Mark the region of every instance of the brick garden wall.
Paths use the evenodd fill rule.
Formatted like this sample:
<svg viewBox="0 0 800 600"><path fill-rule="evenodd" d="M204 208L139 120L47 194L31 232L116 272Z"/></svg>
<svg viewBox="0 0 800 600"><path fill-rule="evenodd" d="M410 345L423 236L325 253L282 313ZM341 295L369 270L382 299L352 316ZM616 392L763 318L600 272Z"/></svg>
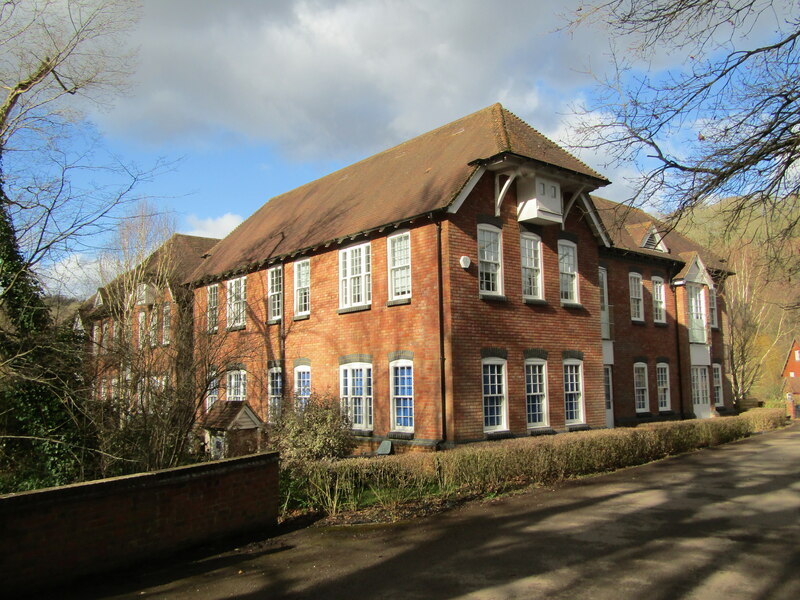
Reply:
<svg viewBox="0 0 800 600"><path fill-rule="evenodd" d="M33 591L46 586L51 587L85 575L128 566L142 560L171 554L183 548L227 536L249 533L263 535L276 524L278 509L278 453L268 453L36 491L0 496L0 567L4 593Z"/></svg>

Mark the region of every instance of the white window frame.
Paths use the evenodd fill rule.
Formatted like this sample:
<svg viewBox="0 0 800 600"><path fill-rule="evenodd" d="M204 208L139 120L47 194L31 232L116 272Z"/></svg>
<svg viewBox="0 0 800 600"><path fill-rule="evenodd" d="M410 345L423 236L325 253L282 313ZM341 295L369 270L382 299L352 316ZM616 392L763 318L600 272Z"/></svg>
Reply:
<svg viewBox="0 0 800 600"><path fill-rule="evenodd" d="M387 238L387 260L389 300L400 300L412 297L411 245L410 230L395 233ZM406 252L404 257L400 251L404 250L400 244L406 243Z"/></svg>
<svg viewBox="0 0 800 600"><path fill-rule="evenodd" d="M707 343L705 297L703 285L695 283L687 283L686 287L688 303L689 337L690 343Z"/></svg>
<svg viewBox="0 0 800 600"><path fill-rule="evenodd" d="M717 297L716 290L712 287L708 287L709 320L710 326L715 329L719 328L718 316L718 312Z"/></svg>
<svg viewBox="0 0 800 600"><path fill-rule="evenodd" d="M540 300L544 298L544 294L542 272L542 254L541 239L539 236L529 232L522 232L520 236L521 269L522 273L522 288L523 298L530 299Z"/></svg>
<svg viewBox="0 0 800 600"><path fill-rule="evenodd" d="M633 377L634 397L635 409L637 413L649 412L649 397L648 374L647 364L642 362L636 362L633 366L634 373Z"/></svg>
<svg viewBox="0 0 800 600"><path fill-rule="evenodd" d="M310 259L305 259L294 262L294 312L295 316L302 316L310 314L310 288L311 278Z"/></svg>
<svg viewBox="0 0 800 600"><path fill-rule="evenodd" d="M562 364L563 384L564 391L565 425L585 424L585 416L583 372L583 361L578 359L565 359ZM572 408L573 418L569 418L571 404ZM573 373L577 375L577 382L574 381ZM571 398L571 395L577 395L577 399Z"/></svg>
<svg viewBox="0 0 800 600"><path fill-rule="evenodd" d="M151 347L155 347L158 343L158 312L155 306L150 309L148 316L148 336L149 342Z"/></svg>
<svg viewBox="0 0 800 600"><path fill-rule="evenodd" d="M712 363L712 378L714 398L714 403L715 407L724 407L722 367L720 363Z"/></svg>
<svg viewBox="0 0 800 600"><path fill-rule="evenodd" d="M171 340L171 303L166 300L162 306L162 344L166 346L170 344Z"/></svg>
<svg viewBox="0 0 800 600"><path fill-rule="evenodd" d="M606 340L611 339L612 328L611 327L611 308L608 297L608 274L607 269L603 267L599 267L598 272L598 280L600 296L600 309L601 331L601 339Z"/></svg>
<svg viewBox="0 0 800 600"><path fill-rule="evenodd" d="M414 429L414 377L413 360L401 359L389 362L389 373L392 427L393 431L413 433ZM410 386L403 385L403 382L399 380L397 371L401 369L410 369Z"/></svg>
<svg viewBox="0 0 800 600"><path fill-rule="evenodd" d="M710 407L709 398L708 368L704 366L691 366L691 384L692 400L693 406L704 405Z"/></svg>
<svg viewBox="0 0 800 600"><path fill-rule="evenodd" d="M651 278L653 306L653 321L656 323L666 323L666 302L665 287L663 278L656 276Z"/></svg>
<svg viewBox="0 0 800 600"><path fill-rule="evenodd" d="M669 363L660 362L656 364L656 379L659 411L666 411L671 410L671 397L670 384Z"/></svg>
<svg viewBox="0 0 800 600"><path fill-rule="evenodd" d="M110 352L110 344L108 344L109 337L108 334L108 329L109 325L108 321L103 321L101 329L101 338L100 340L101 352Z"/></svg>
<svg viewBox="0 0 800 600"><path fill-rule="evenodd" d="M371 243L367 242L339 250L339 279L340 283L339 300L340 309L367 306L371 306Z"/></svg>
<svg viewBox="0 0 800 600"><path fill-rule="evenodd" d="M603 381L604 389L604 405L606 411L612 410L613 406L613 369L612 365L603 365L603 371L604 377Z"/></svg>
<svg viewBox="0 0 800 600"><path fill-rule="evenodd" d="M283 393L283 372L281 367L272 367L268 369L267 376L268 410L268 423L275 424L279 419L281 414Z"/></svg>
<svg viewBox="0 0 800 600"><path fill-rule="evenodd" d="M270 322L280 321L282 317L283 301L283 269L282 265L278 265L267 270L267 320Z"/></svg>
<svg viewBox="0 0 800 600"><path fill-rule="evenodd" d="M342 411L348 418L353 429L362 430L373 430L373 376L372 363L355 362L340 365L340 399ZM356 381L355 375L358 371L361 382L360 388L355 388L354 382ZM358 390L361 394L355 394Z"/></svg>
<svg viewBox="0 0 800 600"><path fill-rule="evenodd" d="M549 413L547 361L542 359L526 359L524 364L525 376L526 422L529 429L549 426ZM533 417L537 414L541 415L538 420Z"/></svg>
<svg viewBox="0 0 800 600"><path fill-rule="evenodd" d="M246 275L238 278L232 279L227 281L226 314L226 320L228 329L242 327L246 327L246 309L247 305L246 300Z"/></svg>
<svg viewBox="0 0 800 600"><path fill-rule="evenodd" d="M483 416L483 431L487 433L497 431L504 431L508 429L507 423L508 419L507 362L504 358L490 357L482 359L482 371L481 380ZM487 374L494 379L487 382ZM499 372L492 367L500 367Z"/></svg>
<svg viewBox="0 0 800 600"><path fill-rule="evenodd" d="M297 407L303 409L307 407L311 394L312 387L311 378L311 369L310 365L301 365L294 368L294 396ZM300 380L307 380L304 382Z"/></svg>
<svg viewBox="0 0 800 600"><path fill-rule="evenodd" d="M477 239L479 295L502 296L504 292L503 261L503 238L501 229L492 225L482 223L477 226ZM487 253L487 248L496 242L497 246L497 252Z"/></svg>
<svg viewBox="0 0 800 600"><path fill-rule="evenodd" d="M208 286L207 289L207 305L206 309L207 319L207 331L210 333L214 333L218 331L219 317L219 285L215 283Z"/></svg>
<svg viewBox="0 0 800 600"><path fill-rule="evenodd" d="M631 321L644 322L643 295L643 286L642 275L636 272L629 272L629 287L630 307Z"/></svg>
<svg viewBox="0 0 800 600"><path fill-rule="evenodd" d="M226 372L226 401L246 401L247 393L247 372L243 369L233 369Z"/></svg>
<svg viewBox="0 0 800 600"><path fill-rule="evenodd" d="M213 369L210 374L210 379L208 385L206 396L206 411L209 411L219 399L219 386L220 388L219 376Z"/></svg>
<svg viewBox="0 0 800 600"><path fill-rule="evenodd" d="M558 240L559 281L560 297L562 304L580 304L578 257L577 245L571 241L565 240Z"/></svg>
<svg viewBox="0 0 800 600"><path fill-rule="evenodd" d="M146 321L147 317L145 311L139 311L137 316L138 322L138 341L140 349L144 349L147 344L147 332L148 330Z"/></svg>
<svg viewBox="0 0 800 600"><path fill-rule="evenodd" d="M794 351L795 361L796 361L800 362L800 350L796 350Z"/></svg>

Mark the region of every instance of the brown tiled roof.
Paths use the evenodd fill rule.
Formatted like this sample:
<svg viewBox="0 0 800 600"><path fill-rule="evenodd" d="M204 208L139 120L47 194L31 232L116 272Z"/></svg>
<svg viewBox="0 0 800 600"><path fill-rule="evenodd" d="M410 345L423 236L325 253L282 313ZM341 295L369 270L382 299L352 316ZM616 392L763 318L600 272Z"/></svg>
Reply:
<svg viewBox="0 0 800 600"><path fill-rule="evenodd" d="M247 402L235 401L217 401L200 420L201 427L208 429L226 430L233 424L240 414L245 408L249 409L253 416L258 420L257 416Z"/></svg>
<svg viewBox="0 0 800 600"><path fill-rule="evenodd" d="M276 197L266 203L211 251L211 256L198 267L188 280L196 282L254 268L268 259L315 247L336 240L445 208L454 200L477 168L473 161L494 157L505 152L516 154L571 171L594 180L598 186L608 184L607 180L498 104L491 106Z"/></svg>
<svg viewBox="0 0 800 600"><path fill-rule="evenodd" d="M689 263L695 254L699 256L707 268L726 272L730 272L725 262L710 250L667 226L651 215L640 209L592 195L591 197L600 218L612 241L614 247L654 257L675 259L685 263ZM666 253L641 247L642 242L650 230L651 226L655 227L670 252Z"/></svg>
<svg viewBox="0 0 800 600"><path fill-rule="evenodd" d="M159 265L162 259L167 261L169 265L169 272L168 277L170 285L179 285L183 283L191 272L201 263L205 254L220 240L215 238L210 238L176 233L144 260L141 267L146 270L153 265ZM121 275L83 302L78 310L80 315L85 319L104 314L115 293L115 289L119 290ZM94 303L97 294L101 295L104 305L95 309ZM161 267L155 267L156 271Z"/></svg>

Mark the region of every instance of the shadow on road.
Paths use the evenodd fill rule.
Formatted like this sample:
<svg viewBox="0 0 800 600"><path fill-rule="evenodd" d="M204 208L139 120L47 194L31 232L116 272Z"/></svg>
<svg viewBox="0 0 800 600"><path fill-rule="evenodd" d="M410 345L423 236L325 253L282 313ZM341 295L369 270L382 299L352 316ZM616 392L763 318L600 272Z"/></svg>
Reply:
<svg viewBox="0 0 800 600"><path fill-rule="evenodd" d="M82 597L140 597L141 592L159 597L316 598L362 597L447 599L452 598L621 598L651 600L690 598L800 598L800 549L800 428L796 427L648 465L467 507L447 514L400 525L317 528L279 535L246 552L215 556L165 568L91 592L83 590Z"/></svg>

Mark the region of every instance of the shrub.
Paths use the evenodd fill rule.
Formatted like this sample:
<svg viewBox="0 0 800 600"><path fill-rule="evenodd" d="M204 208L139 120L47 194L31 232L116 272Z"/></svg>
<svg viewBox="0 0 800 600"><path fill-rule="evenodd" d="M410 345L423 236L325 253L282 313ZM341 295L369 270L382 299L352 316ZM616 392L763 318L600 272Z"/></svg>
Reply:
<svg viewBox="0 0 800 600"><path fill-rule="evenodd" d="M786 425L786 410L784 406L779 408L757 408L749 410L739 415L739 418L747 422L752 432L756 432L776 429Z"/></svg>
<svg viewBox="0 0 800 600"><path fill-rule="evenodd" d="M477 443L438 453L419 453L380 457L337 460L311 461L295 465L288 474L290 487L282 488L285 508L305 508L333 514L343 509L358 509L376 503L390 507L403 502L431 496L465 496L501 492L533 484L546 484L565 479L637 465L698 448L725 443L748 436L753 432L780 427L785 421L780 410L757 409L736 417L647 424L636 428L589 431L552 436Z"/></svg>
<svg viewBox="0 0 800 600"><path fill-rule="evenodd" d="M355 440L346 416L342 414L338 399L327 396L311 395L304 404L296 400L290 405L282 407L281 413L270 434L270 446L280 452L282 461L288 466L309 461L347 457L355 447Z"/></svg>

